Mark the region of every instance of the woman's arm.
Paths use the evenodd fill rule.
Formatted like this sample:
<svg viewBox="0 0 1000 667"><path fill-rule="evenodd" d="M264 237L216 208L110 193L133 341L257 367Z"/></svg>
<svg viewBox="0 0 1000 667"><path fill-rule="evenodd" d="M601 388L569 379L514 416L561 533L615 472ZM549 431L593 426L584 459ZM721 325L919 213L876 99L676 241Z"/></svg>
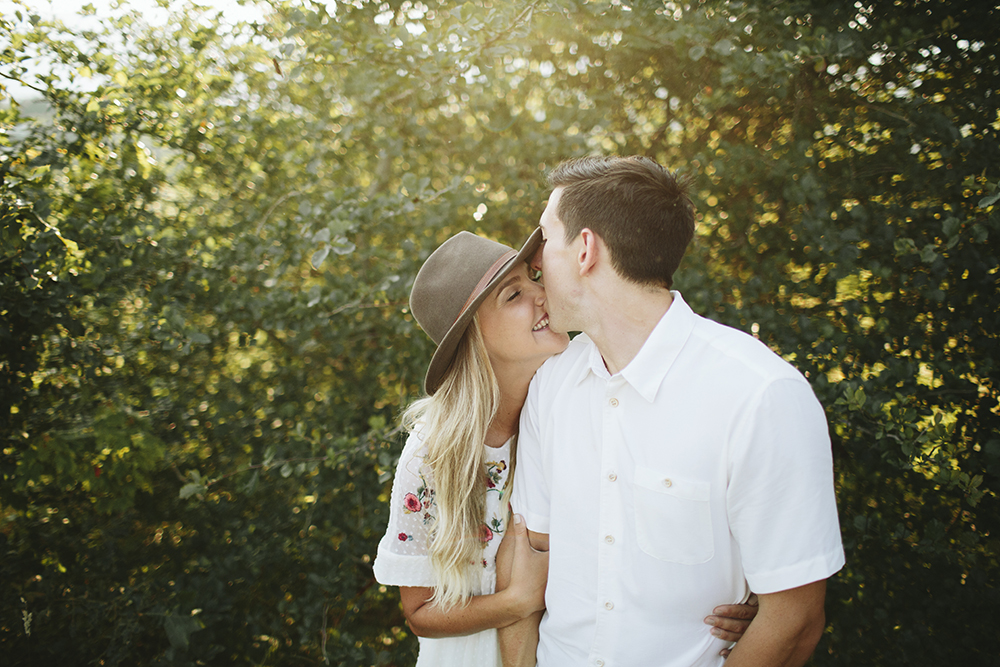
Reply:
<svg viewBox="0 0 1000 667"><path fill-rule="evenodd" d="M442 637L466 635L492 628L503 628L544 609L544 590L547 574L548 554L534 552L528 548L517 549L516 543L512 562L506 565L513 581L501 591L493 594L472 596L466 605L460 604L446 610L430 601L434 589L427 587L400 587L403 612L412 631L420 637ZM522 535L525 548L528 542L522 525L517 523L519 517L515 517L514 531Z"/></svg>
<svg viewBox="0 0 1000 667"><path fill-rule="evenodd" d="M720 605L713 610L713 615L703 620L707 624L713 626L711 633L724 641L735 642L739 641L759 611L757 595L752 593L746 603L730 605ZM728 657L731 652L731 648L726 648L719 653L724 657Z"/></svg>
<svg viewBox="0 0 1000 667"><path fill-rule="evenodd" d="M423 637L443 637L467 635L491 628L503 627L519 620L529 613L525 605L506 592L471 597L466 605L459 604L447 610L429 601L433 593L433 588L417 587L400 587L402 606L409 627L417 635Z"/></svg>
<svg viewBox="0 0 1000 667"><path fill-rule="evenodd" d="M503 667L534 667L536 663L536 653L538 641L538 628L544 612L544 607L523 619L499 629L498 639ZM520 516L515 515L515 524L512 531L506 535L497 556L497 591L503 590L515 583L513 562L518 555L547 554L548 548L548 534L532 533L529 538L529 532Z"/></svg>

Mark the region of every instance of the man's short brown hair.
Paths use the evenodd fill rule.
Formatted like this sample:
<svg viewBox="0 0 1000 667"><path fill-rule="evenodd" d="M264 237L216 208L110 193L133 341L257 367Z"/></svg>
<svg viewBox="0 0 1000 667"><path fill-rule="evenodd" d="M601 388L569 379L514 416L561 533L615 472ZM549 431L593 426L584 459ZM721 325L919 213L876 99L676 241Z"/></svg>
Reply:
<svg viewBox="0 0 1000 667"><path fill-rule="evenodd" d="M564 226L567 242L571 242L586 227L601 237L609 250L612 267L624 278L633 282L671 288L673 276L694 233L694 206L687 192L687 181L650 159L640 156L624 157L587 157L562 162L547 177L552 188L563 188L556 214Z"/></svg>

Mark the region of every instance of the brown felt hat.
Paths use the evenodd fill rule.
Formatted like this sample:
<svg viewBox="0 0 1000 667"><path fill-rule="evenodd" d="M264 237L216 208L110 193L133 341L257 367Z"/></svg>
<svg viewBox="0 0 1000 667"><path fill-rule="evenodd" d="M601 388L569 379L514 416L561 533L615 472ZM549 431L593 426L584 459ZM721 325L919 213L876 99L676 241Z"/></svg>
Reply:
<svg viewBox="0 0 1000 667"><path fill-rule="evenodd" d="M446 241L430 255L417 274L410 296L410 309L420 326L438 346L428 368L425 380L425 389L428 395L433 395L439 387L454 358L458 344L481 303L508 273L522 262L530 262L541 243L541 229L535 229L520 251L465 231L459 233Z"/></svg>

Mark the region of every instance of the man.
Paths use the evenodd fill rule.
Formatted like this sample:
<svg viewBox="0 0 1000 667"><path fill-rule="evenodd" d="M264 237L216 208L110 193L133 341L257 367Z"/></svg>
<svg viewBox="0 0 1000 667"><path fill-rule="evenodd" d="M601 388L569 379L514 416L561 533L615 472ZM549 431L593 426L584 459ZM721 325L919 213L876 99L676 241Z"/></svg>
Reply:
<svg viewBox="0 0 1000 667"><path fill-rule="evenodd" d="M834 493L830 444L823 410L803 376L753 337L695 315L672 286L672 277L694 232L694 209L680 181L652 160L633 158L587 158L562 164L549 176L553 190L540 222L545 241L540 257L550 328L558 332L582 331L565 352L547 361L534 378L521 417L513 507L526 521L533 547L550 552L545 614L539 626L525 622L500 631L506 660L513 662L511 647L535 647L540 667L589 665L595 667L720 665L723 644L702 621L715 605L742 601L752 590L760 596L759 614L729 657L726 666L799 667L809 658L824 628L825 580L844 565Z"/></svg>

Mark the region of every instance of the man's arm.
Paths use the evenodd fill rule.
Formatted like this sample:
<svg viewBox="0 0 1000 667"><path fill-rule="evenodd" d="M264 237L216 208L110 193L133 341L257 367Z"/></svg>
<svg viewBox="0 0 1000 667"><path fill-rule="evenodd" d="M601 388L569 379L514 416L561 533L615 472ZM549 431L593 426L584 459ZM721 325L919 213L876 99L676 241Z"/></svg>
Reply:
<svg viewBox="0 0 1000 667"><path fill-rule="evenodd" d="M759 594L759 612L727 660L726 667L801 667L811 656L824 630L825 622L825 606L826 579L799 587L770 594Z"/></svg>
<svg viewBox="0 0 1000 667"><path fill-rule="evenodd" d="M498 629L498 637L503 667L535 667L539 624L544 613L542 609L514 623ZM528 531L523 522L514 524L513 535L513 544L508 547L508 532L497 556L497 592L506 589L510 583L514 559L518 549L539 552L548 552L549 534Z"/></svg>

